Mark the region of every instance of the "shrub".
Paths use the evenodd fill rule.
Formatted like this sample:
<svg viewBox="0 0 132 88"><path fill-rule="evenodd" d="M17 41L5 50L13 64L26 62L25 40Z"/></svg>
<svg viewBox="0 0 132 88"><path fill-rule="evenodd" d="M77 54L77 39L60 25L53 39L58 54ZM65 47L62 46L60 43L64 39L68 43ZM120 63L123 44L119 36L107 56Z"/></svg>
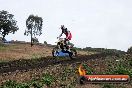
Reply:
<svg viewBox="0 0 132 88"><path fill-rule="evenodd" d="M132 47L130 47L129 49L128 47L127 53L132 54Z"/></svg>
<svg viewBox="0 0 132 88"><path fill-rule="evenodd" d="M1 88L16 88L17 86L17 85L16 81L9 80L7 81L4 83L3 83Z"/></svg>
<svg viewBox="0 0 132 88"><path fill-rule="evenodd" d="M87 64L83 64L84 69L86 70L86 74L89 75L91 75L93 72L92 68L88 67L88 65Z"/></svg>
<svg viewBox="0 0 132 88"><path fill-rule="evenodd" d="M50 86L54 80L53 76L49 74L45 73L44 75L43 73L42 82L48 86Z"/></svg>

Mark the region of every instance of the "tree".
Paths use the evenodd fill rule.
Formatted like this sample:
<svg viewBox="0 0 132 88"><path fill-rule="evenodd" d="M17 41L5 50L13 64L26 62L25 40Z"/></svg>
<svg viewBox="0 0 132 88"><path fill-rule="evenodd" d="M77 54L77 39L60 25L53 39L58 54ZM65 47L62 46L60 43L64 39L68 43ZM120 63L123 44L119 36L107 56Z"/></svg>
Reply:
<svg viewBox="0 0 132 88"><path fill-rule="evenodd" d="M33 39L32 41L33 37L36 37L34 36L38 35L40 36L42 33L42 27L43 19L40 17L32 15L30 15L26 21L26 23L27 31L26 29L24 35L28 35L26 36L31 35L31 48L33 45Z"/></svg>
<svg viewBox="0 0 132 88"><path fill-rule="evenodd" d="M44 41L44 44L47 45L47 41Z"/></svg>
<svg viewBox="0 0 132 88"><path fill-rule="evenodd" d="M14 15L13 14L9 14L9 12L3 10L1 11L0 12L0 33L2 36L3 37L2 40L4 40L6 35L10 34L8 33L13 33L13 34L19 29L17 25L16 26L17 21L14 19Z"/></svg>

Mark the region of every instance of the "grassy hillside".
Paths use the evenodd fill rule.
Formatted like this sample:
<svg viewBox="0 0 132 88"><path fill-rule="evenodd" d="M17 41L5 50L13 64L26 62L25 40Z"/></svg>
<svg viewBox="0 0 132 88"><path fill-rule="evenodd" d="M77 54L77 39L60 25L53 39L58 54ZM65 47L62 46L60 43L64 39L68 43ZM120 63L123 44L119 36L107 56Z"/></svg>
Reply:
<svg viewBox="0 0 132 88"><path fill-rule="evenodd" d="M129 82L131 83L126 84L120 83L122 84L92 84L80 85L78 80L79 78L78 68L80 64L87 64L92 71L91 73L94 74L128 74L131 78L132 76L132 55L130 54L126 54L124 51L123 53L119 52L107 53L96 51L82 50L78 50L79 55L78 56L78 57L72 60L68 58L56 58L51 57L51 53L50 53L53 47L43 46L36 45L31 48L30 45L26 44L12 44L10 45L5 45L0 47L0 53L3 55L0 55L1 59L0 68L0 80L1 88L132 88L132 81ZM15 57L14 53L17 53ZM17 57L18 54L19 57Z"/></svg>
<svg viewBox="0 0 132 88"><path fill-rule="evenodd" d="M32 48L29 42L29 44L27 43L12 43L10 44L0 44L0 61L10 61L22 59L31 59L43 57L52 56L51 51L52 53L53 46L45 45L44 44L38 45L34 45ZM94 52L89 53L91 52L82 51L78 51L78 54L83 55L95 54L94 53Z"/></svg>

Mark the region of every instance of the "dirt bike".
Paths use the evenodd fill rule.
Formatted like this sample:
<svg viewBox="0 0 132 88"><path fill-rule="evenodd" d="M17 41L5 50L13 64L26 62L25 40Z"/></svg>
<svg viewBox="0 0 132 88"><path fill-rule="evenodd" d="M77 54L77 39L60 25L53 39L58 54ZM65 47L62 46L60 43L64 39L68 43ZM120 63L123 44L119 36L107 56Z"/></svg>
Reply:
<svg viewBox="0 0 132 88"><path fill-rule="evenodd" d="M64 40L66 39L62 38L58 38L60 39L55 43L57 43L56 47L53 48L52 52L52 56L55 57L68 57L73 58L77 56L77 51L72 47L75 45L71 44L65 45L65 41Z"/></svg>

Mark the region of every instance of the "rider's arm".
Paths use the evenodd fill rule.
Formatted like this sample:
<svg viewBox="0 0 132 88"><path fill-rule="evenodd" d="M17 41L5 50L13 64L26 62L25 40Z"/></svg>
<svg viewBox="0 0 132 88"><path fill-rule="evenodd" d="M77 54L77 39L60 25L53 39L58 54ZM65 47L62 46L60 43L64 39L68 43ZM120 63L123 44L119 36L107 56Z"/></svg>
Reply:
<svg viewBox="0 0 132 88"><path fill-rule="evenodd" d="M58 39L59 38L62 36L63 32L59 35Z"/></svg>

